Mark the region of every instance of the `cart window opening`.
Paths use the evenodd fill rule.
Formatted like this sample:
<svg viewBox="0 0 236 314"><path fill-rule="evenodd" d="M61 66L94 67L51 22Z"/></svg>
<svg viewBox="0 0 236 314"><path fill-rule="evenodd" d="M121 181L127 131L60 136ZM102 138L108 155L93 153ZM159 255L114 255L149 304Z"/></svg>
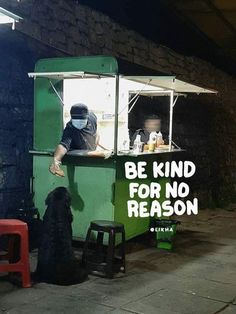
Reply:
<svg viewBox="0 0 236 314"><path fill-rule="evenodd" d="M97 131L99 135L99 144L101 145L96 149L100 150L101 146L106 149L113 150L114 144L114 132L115 110L115 77L106 78L100 78L80 79L64 79L64 95L63 122L65 127L66 123L70 120L70 112L71 106L77 103L83 103L87 105L88 109L96 115L97 119Z"/></svg>
<svg viewBox="0 0 236 314"><path fill-rule="evenodd" d="M149 133L152 131L161 131L163 138L166 144L168 142L169 126L169 96L159 97L153 97L141 96L129 114L128 124L129 128L131 144L132 146L134 139L135 135L137 132L137 130L144 130L145 135L142 135L142 139L147 142L149 138Z"/></svg>

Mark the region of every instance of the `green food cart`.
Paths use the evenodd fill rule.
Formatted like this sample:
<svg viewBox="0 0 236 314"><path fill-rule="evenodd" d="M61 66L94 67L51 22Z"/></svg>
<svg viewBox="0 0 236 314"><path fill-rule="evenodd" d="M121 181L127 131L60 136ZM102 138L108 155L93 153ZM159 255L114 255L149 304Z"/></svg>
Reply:
<svg viewBox="0 0 236 314"><path fill-rule="evenodd" d="M38 61L35 67L35 72L29 73L29 77L34 78L34 133L33 148L30 152L33 156L33 183L34 201L42 216L45 210L45 198L50 191L59 186L66 186L72 195L73 229L73 239L84 240L89 225L92 220L112 220L124 223L126 234L126 239L130 239L149 230L150 218L128 217L127 202L130 198L129 193L129 181L125 175L125 163L130 160L136 164L140 161L146 161L146 168L147 178L141 181L147 184L157 181L163 186L169 178L153 178L152 171L152 165L154 161L163 162L171 160L174 154L179 154L183 151L177 146L173 144L172 137L173 109L178 97L190 93L215 93L215 91L190 84L177 79L173 76L165 76L151 70L142 71L141 67L128 69L127 64L123 63L111 56L86 56L82 57L73 57L42 59ZM69 118L69 111L72 104L78 102L85 102L92 111L97 115L101 141L102 145L112 152L109 158L87 156L87 152L78 150L68 152L63 159L62 168L65 173L65 178L54 176L49 172L49 168L55 148L60 141L63 129ZM130 150L128 123L129 113L141 95L154 97L169 96L169 144L167 148L151 153L147 152L135 153ZM164 189L158 202L165 200Z"/></svg>

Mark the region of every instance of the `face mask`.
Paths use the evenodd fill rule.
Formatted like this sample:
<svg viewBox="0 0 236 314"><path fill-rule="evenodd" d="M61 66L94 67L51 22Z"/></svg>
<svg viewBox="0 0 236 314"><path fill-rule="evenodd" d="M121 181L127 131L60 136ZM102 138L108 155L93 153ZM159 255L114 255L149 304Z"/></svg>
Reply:
<svg viewBox="0 0 236 314"><path fill-rule="evenodd" d="M86 119L72 119L72 124L75 128L80 129L82 129L86 127L88 120Z"/></svg>

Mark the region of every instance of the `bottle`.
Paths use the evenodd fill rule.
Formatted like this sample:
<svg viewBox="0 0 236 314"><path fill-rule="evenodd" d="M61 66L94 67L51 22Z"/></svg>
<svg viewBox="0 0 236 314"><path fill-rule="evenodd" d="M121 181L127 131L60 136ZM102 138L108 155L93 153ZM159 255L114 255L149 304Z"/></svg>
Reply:
<svg viewBox="0 0 236 314"><path fill-rule="evenodd" d="M151 132L149 136L149 143L148 141L149 147L149 152L154 152L155 150L156 143L157 137L157 133L155 132Z"/></svg>
<svg viewBox="0 0 236 314"><path fill-rule="evenodd" d="M157 134L156 143L156 147L159 147L159 145L163 144L163 140L162 133L159 131Z"/></svg>
<svg viewBox="0 0 236 314"><path fill-rule="evenodd" d="M142 152L142 148L143 144L141 141L141 135L139 134L138 133L134 141L133 150L134 153L138 153Z"/></svg>

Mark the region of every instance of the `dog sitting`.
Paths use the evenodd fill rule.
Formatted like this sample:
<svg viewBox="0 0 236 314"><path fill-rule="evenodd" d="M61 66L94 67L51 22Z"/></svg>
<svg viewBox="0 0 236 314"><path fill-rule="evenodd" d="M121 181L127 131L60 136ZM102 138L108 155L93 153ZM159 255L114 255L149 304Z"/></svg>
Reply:
<svg viewBox="0 0 236 314"><path fill-rule="evenodd" d="M86 269L82 265L75 257L72 245L72 229L71 225L73 218L70 207L71 201L70 195L66 188L62 187L59 187L48 194L45 203L47 208L43 218L43 229L42 236L38 253L38 260L35 278L38 281L62 285L67 285L80 283L86 280L88 276Z"/></svg>

